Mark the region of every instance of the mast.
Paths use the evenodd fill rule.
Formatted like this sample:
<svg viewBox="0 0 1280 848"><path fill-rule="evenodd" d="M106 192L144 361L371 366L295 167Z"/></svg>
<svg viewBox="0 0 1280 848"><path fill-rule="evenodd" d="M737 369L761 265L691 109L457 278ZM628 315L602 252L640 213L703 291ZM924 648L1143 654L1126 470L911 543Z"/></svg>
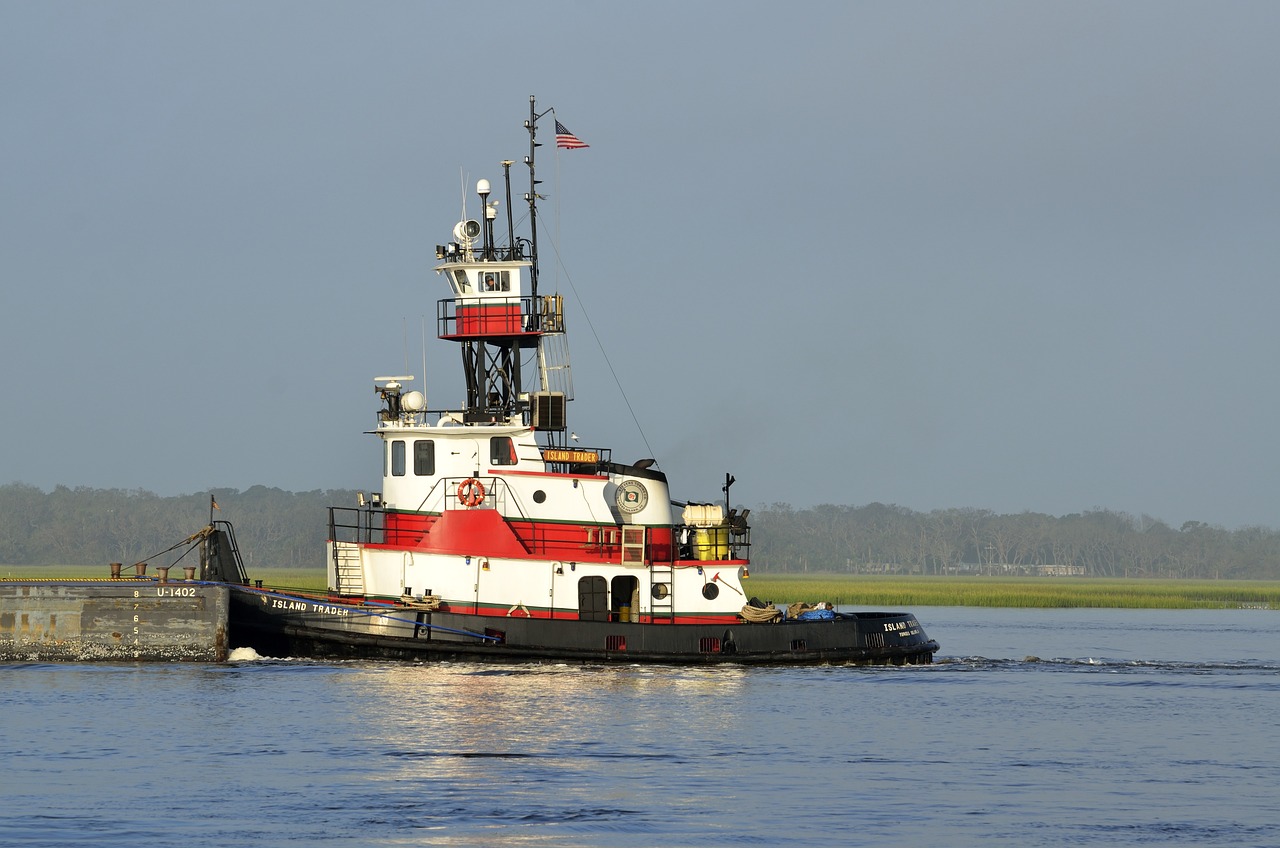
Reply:
<svg viewBox="0 0 1280 848"><path fill-rule="evenodd" d="M491 186L486 179L476 185L482 208L480 219L460 222L453 232L457 242L437 246L437 258L444 260L435 270L445 276L454 295L438 302L439 338L459 342L466 387L466 403L462 420L468 424L521 423L552 435L565 432L564 407L570 393L550 390L548 370L554 369L568 381L567 354L548 363L543 336L548 333L563 336L563 312L560 297L542 298L538 293L537 189L540 183L536 176L537 121L551 110L537 113L535 97L531 96L529 119L524 123L530 138L529 153L525 160L531 178L525 199L529 209L530 240L516 239L511 208L510 161L503 161L509 245L499 248L495 235L496 202L490 202ZM521 371L523 352L536 351L536 372L526 389Z"/></svg>
<svg viewBox="0 0 1280 848"><path fill-rule="evenodd" d="M538 303L538 250L536 205L537 199L537 186L541 183L536 178L536 149L541 146L536 140L536 125L539 118L547 113L538 114L536 110L536 99L532 94L529 99L530 103L530 119L524 123L530 135L529 155L524 160L529 169L530 187L525 197L529 207L532 267L531 272L531 293L534 303ZM535 317L535 322L541 320Z"/></svg>

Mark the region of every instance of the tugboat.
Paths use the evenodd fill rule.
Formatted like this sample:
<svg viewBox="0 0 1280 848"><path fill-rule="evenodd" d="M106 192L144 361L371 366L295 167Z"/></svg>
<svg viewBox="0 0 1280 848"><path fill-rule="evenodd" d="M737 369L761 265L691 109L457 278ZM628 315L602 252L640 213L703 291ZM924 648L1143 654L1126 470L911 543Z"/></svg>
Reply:
<svg viewBox="0 0 1280 848"><path fill-rule="evenodd" d="M930 662L938 648L911 613L784 610L748 597L745 587L751 544L750 509L727 508L731 474L724 479L724 503L671 500L666 476L652 459L618 463L609 448L581 446L567 424L567 404L573 400L562 296L539 291L536 155L539 113L531 96L528 121L528 235L517 237L512 220L510 161L504 161L506 238L495 233L496 208L487 179L476 184L482 215L456 224L449 242L436 246L437 274L449 288L436 311L437 337L459 347L467 394L462 407L428 409L423 392L407 388L411 375L375 377L379 407L374 435L382 442L382 490L359 496L356 506L329 508L326 593L274 590L248 580L226 522L212 522L201 577L230 585L229 644L277 657L719 664L913 664Z"/></svg>

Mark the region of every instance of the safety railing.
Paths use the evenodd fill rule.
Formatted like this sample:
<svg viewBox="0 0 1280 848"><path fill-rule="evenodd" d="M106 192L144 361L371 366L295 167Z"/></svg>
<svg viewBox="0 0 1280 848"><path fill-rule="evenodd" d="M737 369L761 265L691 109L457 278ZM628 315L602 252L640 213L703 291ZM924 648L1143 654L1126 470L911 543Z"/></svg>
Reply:
<svg viewBox="0 0 1280 848"><path fill-rule="evenodd" d="M713 561L750 559L750 528L746 522L726 522L710 527L702 527L690 524L678 524L673 526L673 536L676 546L677 560L688 561Z"/></svg>
<svg viewBox="0 0 1280 848"><path fill-rule="evenodd" d="M499 293L495 296L463 296L439 300L437 304L437 333L440 338L452 338L508 336L532 333L537 330L537 319L533 312L533 299L528 296L513 296Z"/></svg>
<svg viewBox="0 0 1280 848"><path fill-rule="evenodd" d="M328 530L329 541L365 544L381 544L385 542L386 530L385 521L386 515L382 510L369 507L356 508L342 507L329 507Z"/></svg>

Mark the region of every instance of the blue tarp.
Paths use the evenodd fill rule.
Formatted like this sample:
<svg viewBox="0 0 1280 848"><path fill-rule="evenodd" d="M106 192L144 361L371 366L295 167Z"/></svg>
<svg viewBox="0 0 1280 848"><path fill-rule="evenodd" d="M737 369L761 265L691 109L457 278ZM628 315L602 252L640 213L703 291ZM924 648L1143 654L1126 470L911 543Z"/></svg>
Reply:
<svg viewBox="0 0 1280 848"><path fill-rule="evenodd" d="M797 620L806 621L831 620L835 619L835 614L833 610L821 609L814 609L802 613L797 616Z"/></svg>

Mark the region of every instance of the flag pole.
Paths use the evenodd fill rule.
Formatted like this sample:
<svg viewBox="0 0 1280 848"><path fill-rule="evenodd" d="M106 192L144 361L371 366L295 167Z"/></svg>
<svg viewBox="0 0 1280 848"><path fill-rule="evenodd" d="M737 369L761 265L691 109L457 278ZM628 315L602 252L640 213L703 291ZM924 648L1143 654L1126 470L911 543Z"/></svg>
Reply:
<svg viewBox="0 0 1280 848"><path fill-rule="evenodd" d="M529 170L530 188L526 199L529 207L531 262L530 272L531 294L531 302L536 305L538 301L538 284L539 280L537 223L536 205L538 180L536 178L535 164L537 147L542 146L536 141L537 122L546 112L539 115L536 110L536 98L530 94L530 116L526 125L530 135L529 156L525 159ZM538 315L536 307L533 314Z"/></svg>

